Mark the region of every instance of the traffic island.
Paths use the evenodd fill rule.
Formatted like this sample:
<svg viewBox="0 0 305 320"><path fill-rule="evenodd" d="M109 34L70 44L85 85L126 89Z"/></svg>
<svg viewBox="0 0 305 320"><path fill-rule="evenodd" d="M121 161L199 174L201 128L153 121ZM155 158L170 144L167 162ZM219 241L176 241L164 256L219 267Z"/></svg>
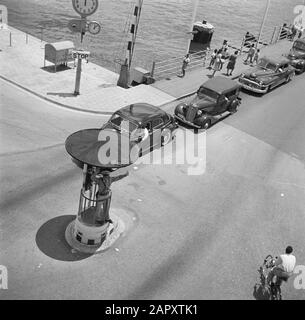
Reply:
<svg viewBox="0 0 305 320"><path fill-rule="evenodd" d="M101 227L95 226L86 225L81 221L77 217L74 221L70 222L66 229L65 236L67 243L74 249L84 253L96 254L104 251L111 247L119 238L122 235L127 231L126 226L124 222L119 216L115 215L116 210L111 211L112 224L107 223ZM91 241L94 244L87 244Z"/></svg>

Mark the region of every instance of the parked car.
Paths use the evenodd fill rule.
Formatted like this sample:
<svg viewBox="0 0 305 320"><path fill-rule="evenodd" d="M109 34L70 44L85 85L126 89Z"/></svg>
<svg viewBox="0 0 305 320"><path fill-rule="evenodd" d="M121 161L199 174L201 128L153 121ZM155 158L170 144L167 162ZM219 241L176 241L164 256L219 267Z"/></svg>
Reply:
<svg viewBox="0 0 305 320"><path fill-rule="evenodd" d="M111 129L116 131L117 133L122 134L129 138L130 147L132 148L135 144L139 145L139 156L152 151L157 148L167 144L173 139L178 126L178 125L173 116L160 109L161 108L145 103L135 103L122 108L113 113L108 122L103 125L101 129ZM146 131L147 136L144 135Z"/></svg>
<svg viewBox="0 0 305 320"><path fill-rule="evenodd" d="M282 56L273 58L265 57L260 59L256 67L249 69L250 72L242 73L239 78L239 83L241 84L242 88L254 92L264 94L274 88L285 82L289 82L295 74L295 69L290 64L288 59Z"/></svg>
<svg viewBox="0 0 305 320"><path fill-rule="evenodd" d="M299 74L305 72L305 37L300 39L295 40L291 49L287 57L290 60L290 64L296 69L296 73Z"/></svg>
<svg viewBox="0 0 305 320"><path fill-rule="evenodd" d="M183 103L178 104L175 109L175 116L178 121L196 128L200 128L207 129L214 123L229 113L235 113L241 101L239 97L240 85L236 81L220 76L216 76L201 85L197 92L196 96L189 104Z"/></svg>

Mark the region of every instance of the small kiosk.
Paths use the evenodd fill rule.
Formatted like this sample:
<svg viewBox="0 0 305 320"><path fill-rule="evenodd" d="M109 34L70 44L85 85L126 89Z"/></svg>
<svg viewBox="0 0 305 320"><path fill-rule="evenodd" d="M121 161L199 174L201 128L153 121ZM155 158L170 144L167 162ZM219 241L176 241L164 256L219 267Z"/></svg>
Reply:
<svg viewBox="0 0 305 320"><path fill-rule="evenodd" d="M195 22L193 25L193 29L192 34L193 32L193 38L191 41L190 46L189 53L195 53L199 51L203 51L210 47L210 45L214 31L214 27L211 24L204 20L205 21L199 22Z"/></svg>
<svg viewBox="0 0 305 320"><path fill-rule="evenodd" d="M74 60L72 53L72 51L74 48L74 43L71 41L60 41L62 42L49 43L45 44L45 45L44 68L47 60L55 65L55 71L56 73L57 65L67 65L67 63Z"/></svg>

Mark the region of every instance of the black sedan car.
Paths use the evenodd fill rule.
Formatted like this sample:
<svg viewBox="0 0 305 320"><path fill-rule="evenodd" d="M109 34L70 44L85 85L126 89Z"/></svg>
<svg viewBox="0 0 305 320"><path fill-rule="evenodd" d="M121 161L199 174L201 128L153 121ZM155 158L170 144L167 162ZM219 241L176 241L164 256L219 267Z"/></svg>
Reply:
<svg viewBox="0 0 305 320"><path fill-rule="evenodd" d="M290 60L290 64L296 69L296 73L300 74L301 73L305 72L305 37L300 39L295 40L291 49L287 57Z"/></svg>
<svg viewBox="0 0 305 320"><path fill-rule="evenodd" d="M136 103L124 107L118 110L110 117L109 121L102 126L102 129L114 130L121 135L128 137L130 146L139 145L139 156L151 151L168 143L173 139L178 126L174 118L174 117L157 107L146 103Z"/></svg>
<svg viewBox="0 0 305 320"><path fill-rule="evenodd" d="M290 81L295 74L295 69L290 65L290 61L286 58L282 56L269 58L270 57L264 57L260 59L256 67L249 69L250 72L242 73L239 78L239 82L243 89L257 93L263 94L278 86L283 83Z"/></svg>
<svg viewBox="0 0 305 320"><path fill-rule="evenodd" d="M175 116L178 121L198 129L206 129L229 113L235 113L241 101L239 97L240 85L235 81L221 76L217 76L207 81L201 85L197 92L196 96L189 104L181 103L176 106L175 112Z"/></svg>

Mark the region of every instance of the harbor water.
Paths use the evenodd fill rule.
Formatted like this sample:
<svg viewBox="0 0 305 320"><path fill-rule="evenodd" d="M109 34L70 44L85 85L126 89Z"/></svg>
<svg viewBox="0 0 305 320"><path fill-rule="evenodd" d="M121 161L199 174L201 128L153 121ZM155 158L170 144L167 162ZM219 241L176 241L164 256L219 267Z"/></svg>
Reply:
<svg viewBox="0 0 305 320"><path fill-rule="evenodd" d="M141 15L134 58L134 65L150 69L153 61L159 61L174 57L181 56L185 53L189 37L187 33L190 28L194 0L144 0ZM71 33L67 26L69 20L78 17L72 6L71 0L0 0L0 4L5 5L8 9L8 21L10 25L35 36L49 42L72 40L79 47L79 35ZM99 21L103 27L100 34L94 36L87 33L81 46L91 52L91 61L115 71L119 71L119 63L124 58L127 44L130 19L133 13L135 0L99 0L99 10L87 19ZM214 25L215 29L211 47L218 47L225 38L234 46L240 46L241 40L246 31L258 34L266 6L267 0L200 0L195 21L205 20ZM296 5L304 4L304 0L271 0L265 27L269 29L284 22L292 23L296 15L294 9Z"/></svg>

